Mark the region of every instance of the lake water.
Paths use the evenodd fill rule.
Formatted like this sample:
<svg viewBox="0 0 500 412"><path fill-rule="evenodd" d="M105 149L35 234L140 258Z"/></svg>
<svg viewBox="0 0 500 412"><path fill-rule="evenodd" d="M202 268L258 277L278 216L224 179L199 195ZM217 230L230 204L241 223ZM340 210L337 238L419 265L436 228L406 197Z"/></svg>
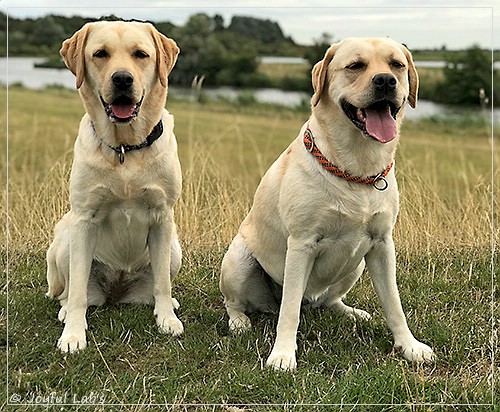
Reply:
<svg viewBox="0 0 500 412"><path fill-rule="evenodd" d="M11 57L7 58L0 58L0 84L22 84L26 87L34 89L41 89L49 86L56 85L71 89L75 89L75 77L68 69L34 68L35 63L45 61L41 58ZM291 107L298 106L310 100L310 95L303 92L285 91L278 89L254 89L244 91L229 87L220 87L216 88L204 88L203 93L212 98L222 98L235 101L241 93L251 93L258 102L276 104ZM408 108L405 116L410 119L418 119L433 116L449 116L461 113L456 109L452 109L446 106L429 101L419 100L416 110ZM287 64L301 63L304 59L296 58L286 58L266 57L261 59L263 63L274 63L278 61ZM170 87L169 94L181 98L191 98L193 92L187 88ZM500 109L495 109L494 114L495 123L500 121ZM428 62L432 66L441 62Z"/></svg>

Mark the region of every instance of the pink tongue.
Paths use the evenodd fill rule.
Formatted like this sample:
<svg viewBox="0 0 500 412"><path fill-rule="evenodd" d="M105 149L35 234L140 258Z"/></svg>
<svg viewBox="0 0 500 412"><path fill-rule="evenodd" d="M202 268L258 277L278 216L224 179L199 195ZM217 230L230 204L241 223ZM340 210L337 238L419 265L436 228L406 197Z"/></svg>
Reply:
<svg viewBox="0 0 500 412"><path fill-rule="evenodd" d="M386 107L379 110L372 108L365 108L366 124L366 130L370 135L382 143L386 143L392 141L397 135L396 120L391 116L390 107L387 105Z"/></svg>
<svg viewBox="0 0 500 412"><path fill-rule="evenodd" d="M131 117L133 115L135 108L135 104L125 105L112 104L111 107L113 113L117 118L124 119Z"/></svg>

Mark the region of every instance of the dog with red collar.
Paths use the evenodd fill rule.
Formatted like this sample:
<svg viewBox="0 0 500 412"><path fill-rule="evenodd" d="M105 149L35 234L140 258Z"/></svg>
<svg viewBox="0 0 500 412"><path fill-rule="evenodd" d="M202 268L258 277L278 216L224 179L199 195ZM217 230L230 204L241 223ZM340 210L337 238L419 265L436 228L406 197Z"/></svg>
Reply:
<svg viewBox="0 0 500 412"><path fill-rule="evenodd" d="M408 327L402 307L396 282L396 262L392 231L397 218L399 198L394 169L395 155L406 104L416 107L418 87L418 76L410 53L405 46L386 38L349 38L330 46L322 60L315 65L312 72L313 94L311 102L312 114L296 138L267 171L256 191L252 208L242 223L223 260L220 282L231 331L240 332L252 328L248 312L257 311L269 312L280 310L275 342L266 364L277 369L292 370L296 368L296 340L302 300L325 306L354 319L370 319L368 312L346 305L342 300L361 275L366 265L394 338L394 346L410 361L431 361L435 357L431 348L414 337Z"/></svg>

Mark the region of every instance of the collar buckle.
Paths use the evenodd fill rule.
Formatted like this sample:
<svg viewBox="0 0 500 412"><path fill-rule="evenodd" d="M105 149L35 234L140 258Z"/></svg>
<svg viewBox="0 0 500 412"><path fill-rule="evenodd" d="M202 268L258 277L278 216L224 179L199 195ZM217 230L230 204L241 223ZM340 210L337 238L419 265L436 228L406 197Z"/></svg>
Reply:
<svg viewBox="0 0 500 412"><path fill-rule="evenodd" d="M376 176L374 177L373 182L372 184L375 189L379 191L384 191L388 188L389 184L385 178L382 171L382 173L380 173Z"/></svg>
<svg viewBox="0 0 500 412"><path fill-rule="evenodd" d="M125 148L123 144L119 146L119 151L117 151L118 156L119 160L119 163L122 164L124 163L125 155Z"/></svg>

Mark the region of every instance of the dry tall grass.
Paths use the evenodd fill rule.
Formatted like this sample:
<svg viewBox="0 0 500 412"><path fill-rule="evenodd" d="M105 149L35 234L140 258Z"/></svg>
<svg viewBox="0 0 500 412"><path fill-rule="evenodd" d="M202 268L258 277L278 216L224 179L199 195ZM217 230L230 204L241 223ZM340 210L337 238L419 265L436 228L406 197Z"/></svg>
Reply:
<svg viewBox="0 0 500 412"><path fill-rule="evenodd" d="M449 199L442 195L442 189L435 180L423 177L420 171L403 168L400 185L401 207L400 213L395 231L395 237L399 249L420 253L432 253L448 251L470 250L474 248L486 250L491 246L492 234L492 191L491 182L487 176L468 176L461 174L455 176L448 190L454 191L454 199ZM498 229L495 236L498 240Z"/></svg>
<svg viewBox="0 0 500 412"><path fill-rule="evenodd" d="M420 126L404 131L401 158L398 162L397 169L401 195L401 210L395 234L397 248L408 253L441 253L448 250L455 252L465 249L479 249L488 253L491 245L492 222L491 171L491 152L486 131L481 132L483 137L475 137L477 165L469 165L473 148L461 149L452 132L445 138L455 142L450 144L453 150L461 151L462 165L453 164L457 158L442 152L442 148L428 144L417 150L416 130L421 130ZM202 107L179 104L172 111L176 116L176 128L184 176L182 197L176 208L176 219L186 253L192 253L223 250L231 240L251 204L256 182L268 166L262 160L276 157L296 135L295 124L277 114L264 121L275 125L274 145L271 150L262 142L236 138L229 150L240 155L224 154L215 143L220 135L208 136L205 117L218 117L217 113ZM32 114L31 126L25 130L9 133L9 207L8 214L10 251L41 253L51 240L54 223L69 209L67 185L71 163L71 140L67 139L71 128L76 133L78 113L73 111L70 117L61 117L62 128L57 134L38 113ZM223 114L231 119L232 136L252 136L255 119L249 114L247 121L242 121L243 113ZM30 98L48 99L44 95L26 91L17 91L12 98L31 93ZM26 116L26 112L18 113L15 106L10 112L10 124L18 124L17 115ZM57 102L59 96L49 94L50 104ZM1 191L2 206L6 204L6 192ZM75 94L72 98L75 106L78 98ZM197 130L204 130L203 137L199 136ZM57 117L49 119L57 125ZM441 145L445 136L438 136ZM442 177L443 171L453 171ZM470 173L479 168L482 172ZM2 210L2 215L7 216L6 210ZM264 135L263 142L270 138Z"/></svg>

